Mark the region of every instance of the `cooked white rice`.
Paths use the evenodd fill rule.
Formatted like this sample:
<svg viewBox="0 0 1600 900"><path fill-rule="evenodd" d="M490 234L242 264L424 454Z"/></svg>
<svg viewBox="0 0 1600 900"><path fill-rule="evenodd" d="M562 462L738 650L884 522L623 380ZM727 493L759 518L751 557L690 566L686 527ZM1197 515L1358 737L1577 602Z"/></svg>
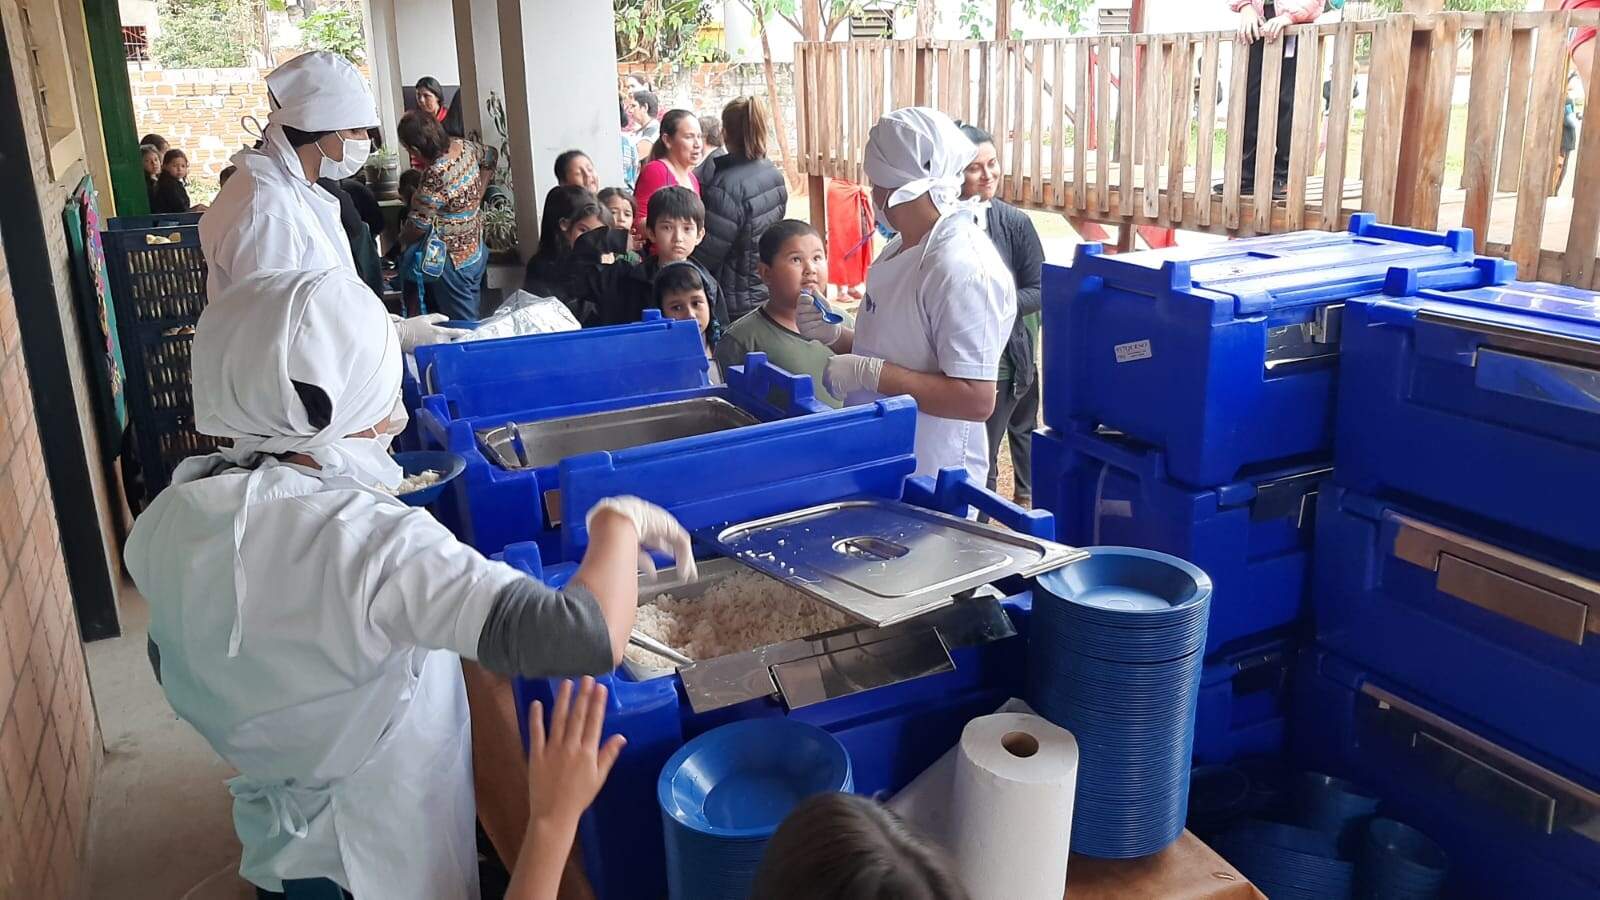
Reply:
<svg viewBox="0 0 1600 900"><path fill-rule="evenodd" d="M443 476L442 472L435 470L428 470L403 478L394 492L397 496L401 496L425 489L439 482Z"/></svg>
<svg viewBox="0 0 1600 900"><path fill-rule="evenodd" d="M738 572L713 584L701 596L681 599L663 593L639 607L636 629L695 660L707 660L781 641L807 637L851 625L854 619L770 577L751 572ZM625 656L637 665L670 670L675 665L657 655L630 645Z"/></svg>

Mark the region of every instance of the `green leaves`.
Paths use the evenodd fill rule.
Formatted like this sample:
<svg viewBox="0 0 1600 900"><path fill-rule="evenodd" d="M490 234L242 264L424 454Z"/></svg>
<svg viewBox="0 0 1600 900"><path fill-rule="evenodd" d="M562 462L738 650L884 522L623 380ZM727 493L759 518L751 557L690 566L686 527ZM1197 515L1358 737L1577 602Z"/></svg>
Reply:
<svg viewBox="0 0 1600 900"><path fill-rule="evenodd" d="M302 36L308 48L334 52L357 64L362 61L366 47L361 17L350 8L335 6L322 6L304 18L300 25Z"/></svg>
<svg viewBox="0 0 1600 900"><path fill-rule="evenodd" d="M254 43L254 24L259 18L257 6L250 0L162 0L157 7L163 28L150 47L152 56L163 68L217 68L245 66Z"/></svg>

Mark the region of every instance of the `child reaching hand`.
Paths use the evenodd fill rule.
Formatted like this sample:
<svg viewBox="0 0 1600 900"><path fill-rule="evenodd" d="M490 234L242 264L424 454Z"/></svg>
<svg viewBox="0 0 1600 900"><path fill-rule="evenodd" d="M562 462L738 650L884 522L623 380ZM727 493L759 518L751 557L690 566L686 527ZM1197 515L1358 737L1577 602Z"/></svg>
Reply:
<svg viewBox="0 0 1600 900"><path fill-rule="evenodd" d="M721 371L711 349L717 345L718 328L711 314L711 309L706 290L706 279L699 267L686 260L667 264L660 269L654 280L655 303L665 317L677 320L693 320L700 326L704 350L709 363L709 376L712 384L722 384Z"/></svg>
<svg viewBox="0 0 1600 900"><path fill-rule="evenodd" d="M748 352L764 352L772 364L790 373L811 375L816 399L835 408L841 407L844 399L827 393L822 376L828 360L834 355L829 347L800 335L795 321L799 304L812 302L809 295L823 296L828 281L828 262L822 241L816 230L806 222L788 218L768 228L758 243L758 275L768 287L769 300L734 323L715 345L715 357L721 368L743 364Z"/></svg>

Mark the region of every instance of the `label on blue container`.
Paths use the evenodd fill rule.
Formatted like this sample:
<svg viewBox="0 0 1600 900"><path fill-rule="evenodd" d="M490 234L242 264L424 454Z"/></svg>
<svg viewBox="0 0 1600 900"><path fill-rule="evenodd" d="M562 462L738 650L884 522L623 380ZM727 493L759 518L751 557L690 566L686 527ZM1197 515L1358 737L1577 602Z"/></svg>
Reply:
<svg viewBox="0 0 1600 900"><path fill-rule="evenodd" d="M1114 349L1115 356L1118 363L1123 363L1151 358L1153 354L1150 340L1147 339L1115 345Z"/></svg>

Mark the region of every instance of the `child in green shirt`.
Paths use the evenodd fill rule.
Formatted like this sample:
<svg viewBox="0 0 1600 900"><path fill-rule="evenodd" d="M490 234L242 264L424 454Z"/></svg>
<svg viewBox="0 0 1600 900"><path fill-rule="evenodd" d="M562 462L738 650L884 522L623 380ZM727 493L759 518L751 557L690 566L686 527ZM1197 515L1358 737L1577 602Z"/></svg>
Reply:
<svg viewBox="0 0 1600 900"><path fill-rule="evenodd" d="M824 243L814 228L805 222L788 218L768 228L758 243L758 273L770 293L766 303L739 319L721 337L715 348L715 359L724 371L731 365L742 365L749 352L764 352L772 364L791 373L811 375L816 399L834 408L842 407L842 399L828 394L823 383L823 371L833 352L826 345L801 337L796 327L796 315L800 302L811 302L808 294L824 295L828 272Z"/></svg>

